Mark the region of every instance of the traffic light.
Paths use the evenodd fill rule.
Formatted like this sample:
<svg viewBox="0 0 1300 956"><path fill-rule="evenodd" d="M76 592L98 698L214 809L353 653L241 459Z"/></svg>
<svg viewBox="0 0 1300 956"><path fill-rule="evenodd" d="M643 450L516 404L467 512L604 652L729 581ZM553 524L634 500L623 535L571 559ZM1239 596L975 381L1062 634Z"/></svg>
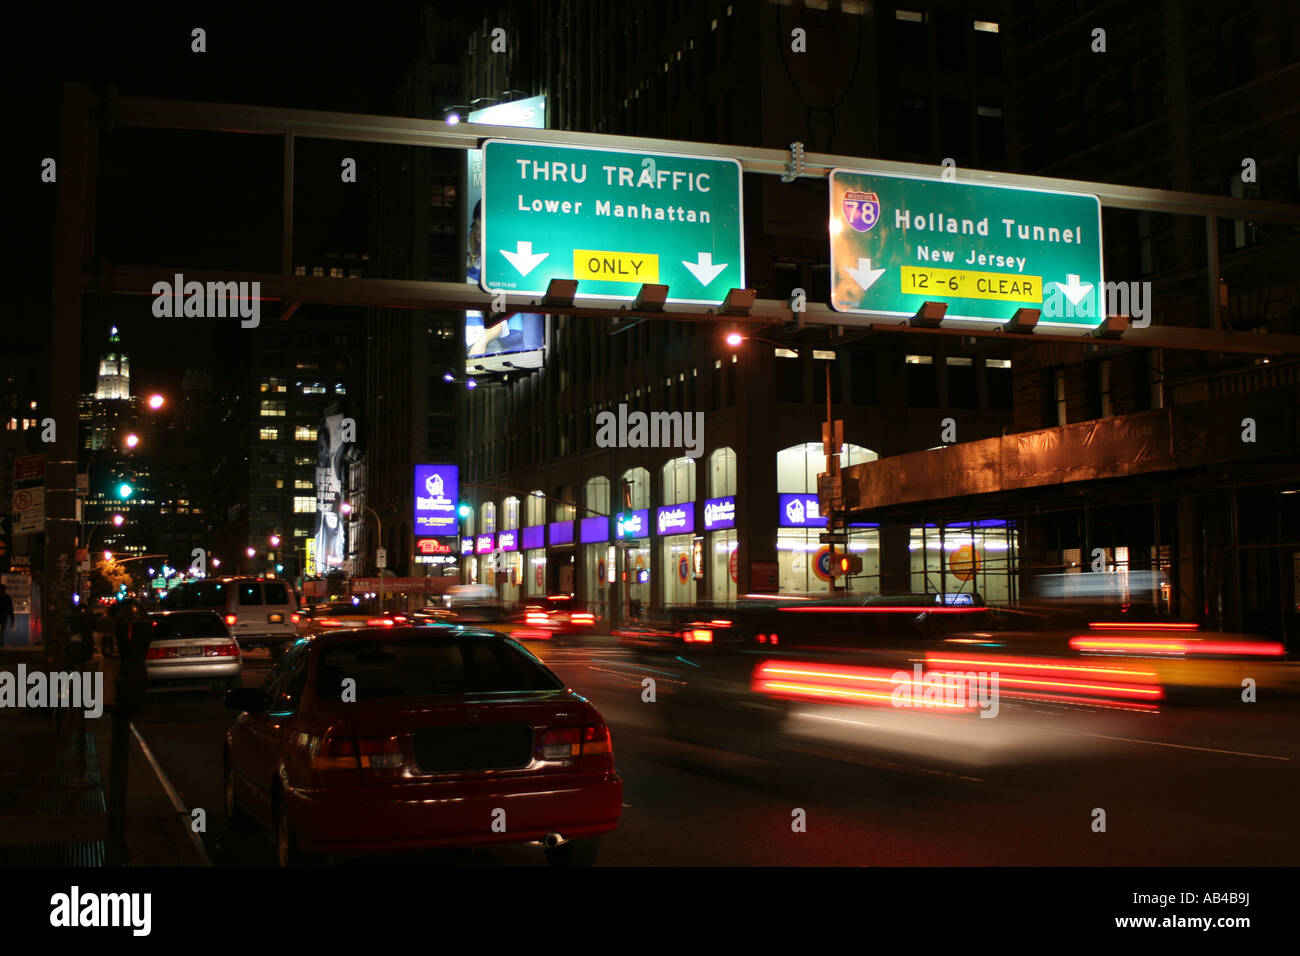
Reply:
<svg viewBox="0 0 1300 956"><path fill-rule="evenodd" d="M123 500L129 499L132 495L134 491L132 485L126 482L122 482L118 487L117 492L119 498Z"/></svg>
<svg viewBox="0 0 1300 956"><path fill-rule="evenodd" d="M855 555L836 555L836 559L833 566L833 573L838 576L844 576L862 573L862 560L861 556Z"/></svg>
<svg viewBox="0 0 1300 956"><path fill-rule="evenodd" d="M471 516L472 512L471 506L468 503L462 502L458 505L457 512L461 519L467 519Z"/></svg>

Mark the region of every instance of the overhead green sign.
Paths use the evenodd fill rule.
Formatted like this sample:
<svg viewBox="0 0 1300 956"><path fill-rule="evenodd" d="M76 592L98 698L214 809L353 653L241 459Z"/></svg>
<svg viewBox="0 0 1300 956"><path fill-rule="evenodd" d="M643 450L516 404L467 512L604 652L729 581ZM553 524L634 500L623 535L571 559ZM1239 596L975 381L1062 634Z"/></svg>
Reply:
<svg viewBox="0 0 1300 956"><path fill-rule="evenodd" d="M730 289L744 287L741 167L737 161L650 152L584 148L489 140L484 143L484 189L482 203L482 285L485 290L542 295L553 278L578 279L578 295L635 299L643 284L667 284L669 303L721 304Z"/></svg>
<svg viewBox="0 0 1300 956"><path fill-rule="evenodd" d="M1094 195L836 169L830 175L831 306L838 311L912 317L926 301L948 303L945 320L1007 321L1021 308L1041 310L1040 325L1095 327L1104 317L1100 203Z"/></svg>

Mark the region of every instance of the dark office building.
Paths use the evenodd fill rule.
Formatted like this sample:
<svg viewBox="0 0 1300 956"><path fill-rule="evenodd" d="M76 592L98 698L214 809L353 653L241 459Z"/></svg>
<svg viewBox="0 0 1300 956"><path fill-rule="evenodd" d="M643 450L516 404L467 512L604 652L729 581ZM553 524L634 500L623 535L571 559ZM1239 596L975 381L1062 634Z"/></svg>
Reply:
<svg viewBox="0 0 1300 956"><path fill-rule="evenodd" d="M1010 349L987 340L858 333L831 338L826 329L771 330L732 349L721 326L551 317L544 369L499 388L477 390L466 405L466 479L510 491L470 491L476 514L463 531L484 550L464 561L465 579L494 582L508 602L551 591L572 591L606 619L626 611L701 601L728 602L751 590L829 591L816 477L827 468L820 436L829 398L835 418L844 420L844 466L939 445L946 418L956 418L960 441L998 435L1012 423ZM857 156L999 168L1004 161L999 3L930 4L904 9L869 3L666 3L647 8L584 2L510 3L484 21L470 45L471 95L504 88L548 96L548 127L781 149L798 140L809 151ZM776 175L745 176L746 284L765 298L783 298L802 288L810 301L827 301L830 292L825 181L782 182ZM848 550L863 558L863 574L847 581L848 589L866 593L881 590L882 549L903 572L890 589L927 589L922 528L883 536L868 518L849 532ZM598 414L628 412L703 414L703 434L696 448L601 448L596 441ZM992 600L1011 600L1008 578L1017 538L1002 524L977 529L978 544L999 556L999 574L984 584ZM538 40L492 54L490 32L496 27ZM807 53L792 50L794 29L804 30Z"/></svg>

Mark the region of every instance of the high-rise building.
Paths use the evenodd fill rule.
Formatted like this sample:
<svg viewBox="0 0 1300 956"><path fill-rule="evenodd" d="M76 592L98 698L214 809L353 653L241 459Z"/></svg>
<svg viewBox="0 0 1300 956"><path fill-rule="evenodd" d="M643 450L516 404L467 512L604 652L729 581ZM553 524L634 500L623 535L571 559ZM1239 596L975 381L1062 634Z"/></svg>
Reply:
<svg viewBox="0 0 1300 956"><path fill-rule="evenodd" d="M830 590L817 503L817 475L827 469L821 439L828 402L844 426L843 465L939 446L945 418L960 417L963 441L997 435L1011 424L1010 349L988 340L857 332L832 338L827 329L777 330L730 348L722 326L551 317L544 368L502 388L477 389L465 404L463 462L475 513L463 531L484 536L484 552L464 559L465 579L495 583L508 602L552 591L572 592L606 619L652 607L729 600L771 582L783 592ZM997 168L1003 163L1000 4L916 2L905 9L859 2L801 3L671 2L632 5L556 0L499 4L472 38L468 61L472 98L506 87L528 96L546 93L552 128L785 149L796 141L812 152ZM810 301L827 301L830 292L825 182L745 176L746 285L778 300L802 289ZM864 574L846 582L855 591L924 589L929 567L915 539L923 528L851 528L847 548L864 559ZM635 413L703 415L703 433L692 449L601 447L598 422ZM1008 558L985 584L992 600L1009 599L1016 538L1005 525L981 533ZM491 51L491 30L507 29L507 53Z"/></svg>

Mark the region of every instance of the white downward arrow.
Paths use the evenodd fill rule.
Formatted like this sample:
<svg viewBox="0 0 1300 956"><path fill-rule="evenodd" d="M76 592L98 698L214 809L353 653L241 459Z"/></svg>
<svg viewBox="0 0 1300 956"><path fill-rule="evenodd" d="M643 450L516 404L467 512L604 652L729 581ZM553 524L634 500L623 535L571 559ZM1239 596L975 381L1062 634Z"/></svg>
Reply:
<svg viewBox="0 0 1300 956"><path fill-rule="evenodd" d="M698 261L694 263L683 259L682 263L703 286L707 286L726 268L728 264L713 264L711 253L707 252L700 252L697 257Z"/></svg>
<svg viewBox="0 0 1300 956"><path fill-rule="evenodd" d="M1067 274L1068 283L1053 282L1070 300L1073 305L1077 305L1093 288L1092 283L1081 283L1079 274Z"/></svg>
<svg viewBox="0 0 1300 956"><path fill-rule="evenodd" d="M871 260L867 258L859 258L857 269L846 269L847 274L865 291L871 287L874 283L886 270L885 268L871 269Z"/></svg>
<svg viewBox="0 0 1300 956"><path fill-rule="evenodd" d="M516 251L512 252L504 249L499 250L523 277L530 272L547 257L550 253L533 253L531 241L518 241Z"/></svg>

